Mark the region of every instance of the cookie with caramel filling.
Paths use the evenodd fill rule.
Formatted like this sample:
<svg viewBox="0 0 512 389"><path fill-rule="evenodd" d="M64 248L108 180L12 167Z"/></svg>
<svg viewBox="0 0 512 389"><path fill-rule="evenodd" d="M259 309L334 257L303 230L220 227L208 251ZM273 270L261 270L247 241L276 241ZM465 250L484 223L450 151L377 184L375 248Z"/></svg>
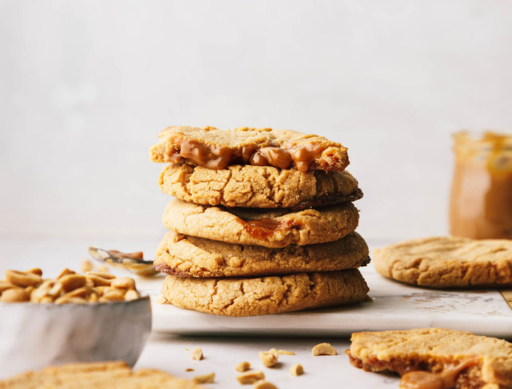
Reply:
<svg viewBox="0 0 512 389"><path fill-rule="evenodd" d="M269 128L260 129L243 127L229 132L212 127L201 128L185 126L172 126L162 131L159 135L159 143L150 148L150 159L156 163L169 162L173 163L182 162L211 169L224 169L229 165L239 165L272 166L285 169L294 167L303 172L310 170L343 171L349 164L347 148L338 143L330 141L324 137L315 135L309 135L289 130L273 130Z"/></svg>
<svg viewBox="0 0 512 389"><path fill-rule="evenodd" d="M403 242L380 249L374 251L374 263L378 272L384 276L406 283L435 288L450 288L496 286L512 286L512 240L474 240L466 238L452 237L434 237L423 239L416 239Z"/></svg>
<svg viewBox="0 0 512 389"><path fill-rule="evenodd" d="M339 172L331 172L315 171L301 172L296 169L281 169L269 166L235 165L219 170L215 170L184 164L170 164L164 168L160 176L159 184L163 192L185 201L206 205L223 205L229 207L271 208L292 208L303 209L356 200L362 197L362 192L359 188L357 180L347 171Z"/></svg>
<svg viewBox="0 0 512 389"><path fill-rule="evenodd" d="M0 389L39 389L43 388L62 389L77 389L84 388L107 389L163 389L167 388L180 389L200 389L201 387L191 381L174 377L164 372L151 369L140 369L134 373L125 362L117 362L78 363L46 368L41 371L24 373L5 380L0 381Z"/></svg>
<svg viewBox="0 0 512 389"><path fill-rule="evenodd" d="M237 277L288 274L306 272L333 271L355 268L366 265L369 261L367 244L361 236L354 232L341 239L334 242L304 246L290 245L279 249L275 249L259 246L248 246L238 245L178 234L174 232L168 232L158 247L155 260L153 266L159 271L184 277Z"/></svg>
<svg viewBox="0 0 512 389"><path fill-rule="evenodd" d="M277 276L258 278L185 278L168 275L164 282L162 292L168 302L178 307L217 315L241 317L280 313L330 306L362 302L366 297L369 289L360 272L356 269L342 271L318 273L302 273L283 276Z"/></svg>
<svg viewBox="0 0 512 389"><path fill-rule="evenodd" d="M403 331L363 332L352 334L350 350L346 352L349 356L351 365L368 371L382 373L397 373L402 376L401 388L430 389L449 389L453 388L464 389L499 389L512 388L512 344L504 340L471 334L467 332L437 328L428 328Z"/></svg>
<svg viewBox="0 0 512 389"><path fill-rule="evenodd" d="M314 209L308 209L300 211L292 211L285 209L264 210L252 208L228 208L199 205L175 199L168 204L163 216L163 224L169 230L183 234L229 243L247 245L256 245L274 248L281 248L291 244L304 245L331 242L342 238L357 228L359 217L359 213L352 203L345 203Z"/></svg>

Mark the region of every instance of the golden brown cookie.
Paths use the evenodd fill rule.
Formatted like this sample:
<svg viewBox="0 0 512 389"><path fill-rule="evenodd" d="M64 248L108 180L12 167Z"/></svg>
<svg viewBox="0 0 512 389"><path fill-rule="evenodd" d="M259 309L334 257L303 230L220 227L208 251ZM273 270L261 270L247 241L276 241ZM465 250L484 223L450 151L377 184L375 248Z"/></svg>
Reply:
<svg viewBox="0 0 512 389"><path fill-rule="evenodd" d="M243 127L229 132L212 127L201 128L184 126L173 126L162 131L159 135L159 143L150 148L150 159L154 162L183 162L212 169L223 169L230 165L249 164L259 166L272 166L280 168L294 167L303 172L310 170L343 171L349 164L347 149L338 143L330 141L324 137L315 135L309 135L289 130L273 130L269 128L260 129Z"/></svg>
<svg viewBox="0 0 512 389"><path fill-rule="evenodd" d="M170 164L164 168L160 176L159 184L163 192L176 197L181 200L204 205L223 205L229 207L280 208L293 208L303 209L318 206L356 200L362 197L362 192L358 187L358 181L348 172L331 172L315 171L301 172L296 169L281 169L269 166L235 165L219 170L215 170L184 164Z"/></svg>
<svg viewBox="0 0 512 389"><path fill-rule="evenodd" d="M162 241L157 250L154 266L159 271L184 277L242 277L285 274L308 272L333 271L357 268L369 264L368 247L363 239L358 233L354 232L341 239L334 242L303 246L291 245L279 249L275 249L259 246L245 246L215 241L169 232Z"/></svg>
<svg viewBox="0 0 512 389"><path fill-rule="evenodd" d="M190 381L174 377L161 371L149 369L143 369L133 372L126 362L118 362L82 363L64 365L57 367L48 367L39 372L28 372L0 382L0 389L39 389L43 388L62 389L84 389L88 388L103 389L200 389L201 387Z"/></svg>
<svg viewBox="0 0 512 389"><path fill-rule="evenodd" d="M512 240L476 240L454 237L434 237L423 239L416 239L396 244L374 251L374 263L377 270L382 275L405 283L436 288L498 286L512 286Z"/></svg>
<svg viewBox="0 0 512 389"><path fill-rule="evenodd" d="M356 269L333 272L315 273L303 273L284 276L275 276L259 278L227 278L223 279L211 278L185 278L168 275L164 282L162 292L168 302L178 307L219 315L240 317L245 316L253 316L302 310L314 308L363 302L369 290L360 272Z"/></svg>
<svg viewBox="0 0 512 389"><path fill-rule="evenodd" d="M402 375L402 388L426 388L443 389L447 388L470 389L480 388L493 389L512 388L512 344L504 340L471 334L467 332L437 328L429 328L404 331L364 332L352 334L350 350L346 352L349 356L351 364L367 371L383 373L397 373ZM413 386L421 382L425 386Z"/></svg>
<svg viewBox="0 0 512 389"><path fill-rule="evenodd" d="M234 208L212 207L190 203L179 200L172 200L168 205L163 216L163 224L168 229L182 234L230 243L248 245L258 245L273 248L278 248L293 244L303 245L330 242L340 239L356 229L359 218L359 213L352 203L345 203L314 209L309 209L301 211L290 211L285 209L265 210L250 208Z"/></svg>

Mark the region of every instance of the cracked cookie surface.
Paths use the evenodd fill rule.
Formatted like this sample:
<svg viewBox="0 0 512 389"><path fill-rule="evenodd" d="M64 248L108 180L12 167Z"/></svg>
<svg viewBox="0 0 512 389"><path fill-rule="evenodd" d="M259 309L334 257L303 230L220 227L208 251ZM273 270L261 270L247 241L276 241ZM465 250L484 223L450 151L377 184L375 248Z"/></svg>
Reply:
<svg viewBox="0 0 512 389"><path fill-rule="evenodd" d="M380 249L375 250L373 257L376 270L384 276L403 282L416 285L438 288L458 287L507 286L512 285L512 240L474 240L466 238L450 237L434 237L423 239L416 239L403 242Z"/></svg>
<svg viewBox="0 0 512 389"><path fill-rule="evenodd" d="M369 261L367 244L359 234L354 232L339 240L333 242L320 244L303 246L291 245L279 249L275 249L259 246L246 246L238 245L178 234L174 232L168 232L158 247L155 260L153 266L159 271L184 277L241 277L327 271L335 271L356 268L366 265Z"/></svg>
<svg viewBox="0 0 512 389"><path fill-rule="evenodd" d="M162 292L168 302L178 307L218 315L239 317L271 314L362 302L365 298L369 290L360 272L356 269L342 271L319 273L301 273L278 277L278 276L255 278L229 278L223 279L209 278L205 279L197 278L182 278L169 275L164 282Z"/></svg>
<svg viewBox="0 0 512 389"><path fill-rule="evenodd" d="M78 363L46 368L41 371L24 373L5 380L0 381L0 389L39 389L43 388L64 389L84 389L88 388L105 389L163 389L167 388L180 389L198 389L203 388L191 381L174 377L164 372L152 369L140 369L135 372L124 362L99 362L95 363Z"/></svg>
<svg viewBox="0 0 512 389"><path fill-rule="evenodd" d="M434 381L440 377L444 378L445 386L448 382L453 385L443 387L466 389L484 388L493 389L512 388L512 344L504 340L488 337L475 335L467 332L438 328L428 328L402 331L362 332L352 334L350 350L346 352L349 356L351 364L367 371L387 373L394 372L402 375L409 372L422 371L423 378ZM442 386L424 386L436 388Z"/></svg>
<svg viewBox="0 0 512 389"><path fill-rule="evenodd" d="M235 165L219 170L215 170L184 164L170 164L164 168L160 176L159 182L162 192L176 197L181 200L204 205L223 205L229 207L280 208L287 208L313 205L314 206L357 200L362 197L362 193L358 186L357 180L348 172L329 172L317 171L301 172L296 169L281 169L269 166Z"/></svg>
<svg viewBox="0 0 512 389"><path fill-rule="evenodd" d="M212 207L194 204L175 199L169 203L162 218L164 226L169 230L183 234L229 243L248 245L256 245L274 248L284 247L291 244L304 245L331 242L342 238L356 229L359 219L359 212L352 203L345 203L314 209L308 209L301 211L292 211L284 209L265 210L250 208L230 208Z"/></svg>
<svg viewBox="0 0 512 389"><path fill-rule="evenodd" d="M159 133L159 143L150 148L150 159L156 163L169 162L173 163L180 162L201 166L211 169L223 169L230 165L241 165L273 166L281 168L294 167L301 171L315 170L334 171L343 171L349 164L347 148L336 142L332 142L321 136L304 134L289 130L273 130L269 128L253 128L243 127L226 131L211 127L202 128L185 126L172 126Z"/></svg>

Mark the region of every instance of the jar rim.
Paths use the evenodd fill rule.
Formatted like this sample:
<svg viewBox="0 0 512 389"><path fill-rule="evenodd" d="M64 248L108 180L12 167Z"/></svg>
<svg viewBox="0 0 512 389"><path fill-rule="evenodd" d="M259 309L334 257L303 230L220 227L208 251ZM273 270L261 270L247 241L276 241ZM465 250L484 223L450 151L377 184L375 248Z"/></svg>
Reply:
<svg viewBox="0 0 512 389"><path fill-rule="evenodd" d="M512 132L496 132L492 130L478 131L472 131L465 130L452 134L455 141L455 149L462 148L470 150L512 150Z"/></svg>

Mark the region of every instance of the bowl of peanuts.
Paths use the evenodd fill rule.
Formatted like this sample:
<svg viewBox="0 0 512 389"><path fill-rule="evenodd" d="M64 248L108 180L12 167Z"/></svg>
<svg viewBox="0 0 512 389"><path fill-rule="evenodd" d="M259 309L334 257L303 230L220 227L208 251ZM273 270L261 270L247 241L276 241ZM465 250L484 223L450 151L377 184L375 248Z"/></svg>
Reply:
<svg viewBox="0 0 512 389"><path fill-rule="evenodd" d="M118 277L106 272L88 272L84 275L65 269L56 279L44 279L41 269L31 269L27 271L6 270L4 279L0 281L0 377L7 376L30 370L37 370L46 366L66 363L121 360L132 366L136 363L151 331L151 304L148 296L140 296L134 279L129 277Z"/></svg>

